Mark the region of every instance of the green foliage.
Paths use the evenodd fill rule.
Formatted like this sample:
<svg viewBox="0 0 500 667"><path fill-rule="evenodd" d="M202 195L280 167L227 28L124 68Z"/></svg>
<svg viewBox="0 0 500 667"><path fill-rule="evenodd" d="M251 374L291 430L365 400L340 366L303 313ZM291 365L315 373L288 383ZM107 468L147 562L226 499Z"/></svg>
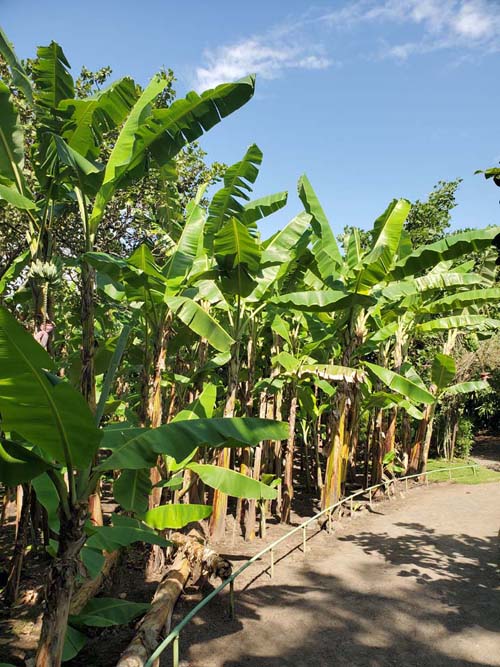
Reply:
<svg viewBox="0 0 500 667"><path fill-rule="evenodd" d="M474 427L471 420L462 417L459 421L458 426L458 431L455 446L455 455L457 458L468 459L470 455L474 442Z"/></svg>
<svg viewBox="0 0 500 667"><path fill-rule="evenodd" d="M165 505L151 509L143 514L142 518L145 523L153 528L161 530L166 529L180 529L190 523L200 521L209 517L212 511L211 507L206 505L186 504L176 504L174 505Z"/></svg>
<svg viewBox="0 0 500 667"><path fill-rule="evenodd" d="M70 616L69 621L70 625L97 627L110 627L116 625L127 624L135 618L149 609L150 604L132 602L124 600L111 598L102 597L90 600L81 612L75 616Z"/></svg>
<svg viewBox="0 0 500 667"><path fill-rule="evenodd" d="M212 465L192 463L186 466L195 472L206 485L220 490L230 496L241 498L266 499L275 499L277 495L275 491L267 485L244 475L231 470Z"/></svg>
<svg viewBox="0 0 500 667"><path fill-rule="evenodd" d="M15 320L5 308L0 307L0 408L2 416L2 427L4 431L15 431L33 445L37 445L46 456L73 469L83 468L91 461L99 445L100 433L96 428L90 411L82 396L67 382L46 372L54 369L54 362L40 345Z"/></svg>
<svg viewBox="0 0 500 667"><path fill-rule="evenodd" d="M404 229L409 233L411 241L414 247L435 242L442 238L450 224L451 212L456 205L456 192L463 179L457 179L453 181L439 181L425 201L416 200L412 205Z"/></svg>

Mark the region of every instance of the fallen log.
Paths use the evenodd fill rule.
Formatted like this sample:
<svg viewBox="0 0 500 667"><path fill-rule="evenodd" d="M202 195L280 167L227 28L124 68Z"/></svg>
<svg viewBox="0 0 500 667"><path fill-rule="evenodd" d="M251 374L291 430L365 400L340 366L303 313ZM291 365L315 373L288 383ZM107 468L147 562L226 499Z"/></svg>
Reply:
<svg viewBox="0 0 500 667"><path fill-rule="evenodd" d="M172 615L177 601L185 586L188 581L196 582L203 576L217 576L224 579L230 576L232 569L230 563L205 544L203 539L197 531L192 531L187 535L175 532L170 538L176 550L175 558L165 577L160 583L155 593L149 610L139 623L134 637L119 659L116 667L143 667L149 657L154 651L160 642L161 638L169 633L171 625Z"/></svg>

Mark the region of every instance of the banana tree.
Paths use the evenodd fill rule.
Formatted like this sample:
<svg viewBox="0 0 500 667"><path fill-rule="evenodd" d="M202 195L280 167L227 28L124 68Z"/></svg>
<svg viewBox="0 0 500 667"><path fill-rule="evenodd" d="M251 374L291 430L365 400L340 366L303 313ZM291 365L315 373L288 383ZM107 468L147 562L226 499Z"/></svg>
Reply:
<svg viewBox="0 0 500 667"><path fill-rule="evenodd" d="M250 99L254 91L254 77L249 77L235 84L224 84L201 95L192 92L167 108L155 109L153 103L167 85L167 77L155 76L139 95L133 81L129 77L116 82L93 98L75 99L73 80L69 71L69 65L60 46L53 41L49 46L39 48L34 66L29 98L33 100L36 117L37 140L32 157L37 178L33 193L29 191L22 174L23 150L22 129L7 88L3 83L0 91L3 142L1 147L0 172L2 179L1 197L30 216L32 244L38 245L47 234L56 205L76 202L81 220L84 240L84 252L92 252L95 248L97 233L108 204L119 189L143 176L151 158L163 168L189 142L196 139ZM84 259L81 264L81 297L82 353L81 390L91 408L95 408L94 346L94 272ZM107 159L100 163L103 134L120 128ZM16 76L20 73L27 86L30 80L24 71L19 72L19 62L7 59Z"/></svg>
<svg viewBox="0 0 500 667"><path fill-rule="evenodd" d="M469 252L487 248L496 232L492 229L474 231L450 236L441 241L413 250L404 231L404 224L410 205L406 200L394 201L375 223L371 236L373 242L367 250L362 250L358 233L354 231L346 244L345 257L341 255L324 213L307 179L303 177L299 183L299 194L306 209L313 217L312 251L315 259L315 270L306 275L307 291L279 295L274 301L278 306L309 312L329 313L329 323L341 341L341 365L348 368L355 366L366 351L366 342L383 327L379 314L384 303L391 307L390 298L386 303L384 293L399 292L397 302L408 291L408 298L426 286L447 287L477 284L479 279L453 275L428 278L425 273L441 262L452 262ZM357 439L360 392L359 385L345 383L336 394L334 410L336 417L322 498L322 507L332 504L338 499L345 477L349 453ZM400 336L396 352L396 367L400 366L404 336ZM424 322L418 326L419 330L435 330L440 324ZM392 337L398 329L397 323L388 333ZM391 433L395 427L396 421L393 413ZM454 323L460 325L465 320L458 320ZM484 323L485 317L477 316Z"/></svg>
<svg viewBox="0 0 500 667"><path fill-rule="evenodd" d="M100 552L141 538L158 543L157 538L147 538L143 524L158 529L175 528L209 516L212 508L202 505L189 505L158 507L144 512L139 495L128 505L137 511L137 521L127 526L132 529L132 536L123 536L124 521L115 520L117 528L87 526L88 501L102 472L108 470L121 470L123 474L139 476L154 465L159 455L169 455L179 463L190 458L199 445L226 446L227 441L253 447L262 439L285 437L287 425L256 419L199 419L175 422L156 429L143 429L118 423L102 430L95 425L95 419L81 394L68 383L54 375L55 365L46 352L4 308L0 308L0 397L1 427L4 434L0 448L0 479L8 486L47 476L57 497L58 539L57 553L50 570L45 597L46 605L36 665L60 665L71 598L83 548ZM275 491L255 480L250 480L234 472L190 463L207 485L223 489L225 493L261 498L274 497ZM92 465L100 445L103 449L103 458L97 467Z"/></svg>

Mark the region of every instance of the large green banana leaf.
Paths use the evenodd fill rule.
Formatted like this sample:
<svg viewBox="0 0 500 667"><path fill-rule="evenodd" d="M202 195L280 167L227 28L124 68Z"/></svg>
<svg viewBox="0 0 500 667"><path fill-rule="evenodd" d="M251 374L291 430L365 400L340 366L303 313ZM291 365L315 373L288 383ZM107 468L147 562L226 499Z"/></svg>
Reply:
<svg viewBox="0 0 500 667"><path fill-rule="evenodd" d="M313 252L316 259L321 276L325 281L331 278L342 265L343 261L334 234L326 216L307 176L305 174L300 177L298 186L300 199L306 211L312 217L311 224L314 236L313 245Z"/></svg>
<svg viewBox="0 0 500 667"><path fill-rule="evenodd" d="M145 512L148 508L148 501L152 486L148 469L140 470L123 470L118 478L113 482L113 495L115 499L124 510L134 512L138 514Z"/></svg>
<svg viewBox="0 0 500 667"><path fill-rule="evenodd" d="M137 99L136 87L134 81L128 76L113 83L106 89L89 98L63 100L58 106L67 118L63 127L63 137L70 147L88 159L97 159L104 134L120 126L127 116Z"/></svg>
<svg viewBox="0 0 500 667"><path fill-rule="evenodd" d="M180 529L192 522L200 521L209 517L212 512L212 506L193 504L171 504L160 506L149 510L142 515L142 520L149 526L158 530L169 529Z"/></svg>
<svg viewBox="0 0 500 667"><path fill-rule="evenodd" d="M299 196L306 211L310 214L312 219L311 224L314 236L313 245L313 252L317 262L320 274L325 281L329 280L338 270L342 266L343 262L335 237L327 218L315 193L306 175L303 175L299 180L298 186Z"/></svg>
<svg viewBox="0 0 500 667"><path fill-rule="evenodd" d="M37 205L33 200L19 193L19 191L14 184L8 186L0 183L0 200L3 200L20 210L37 210Z"/></svg>
<svg viewBox="0 0 500 667"><path fill-rule="evenodd" d="M234 217L225 222L215 235L213 247L217 263L224 271L229 272L234 269L243 265L253 272L257 271L259 267L261 254L261 249L259 243L250 233L247 227Z"/></svg>
<svg viewBox="0 0 500 667"><path fill-rule="evenodd" d="M128 264L134 267L153 279L157 280L160 284L164 281L164 277L156 263L155 259L149 247L146 243L141 243L134 251L127 261Z"/></svg>
<svg viewBox="0 0 500 667"><path fill-rule="evenodd" d="M359 231L357 228L353 228L350 234L347 242L346 259L347 263L347 267L352 271L360 262L362 254L361 243Z"/></svg>
<svg viewBox="0 0 500 667"><path fill-rule="evenodd" d="M500 227L493 227L485 229L476 230L450 235L437 242L417 248L414 252L397 262L391 273L394 279L401 280L408 276L421 274L441 261L457 259L473 251L481 251L490 246L493 239L500 231Z"/></svg>
<svg viewBox="0 0 500 667"><path fill-rule="evenodd" d="M404 223L408 215L411 205L409 201L402 199L393 200L386 210L376 221L374 227L374 238L371 250L362 260L363 267L356 278L356 292L366 293L374 285L387 279L399 247L400 239Z"/></svg>
<svg viewBox="0 0 500 667"><path fill-rule="evenodd" d="M462 315L458 316L452 316L430 320L419 324L415 327L415 331L422 333L428 333L453 329L463 329L485 330L498 329L500 326L500 320L491 319L481 315Z"/></svg>
<svg viewBox="0 0 500 667"><path fill-rule="evenodd" d="M30 481L47 470L51 466L49 463L25 447L11 441L4 440L0 442L0 481L4 483L7 487L13 487L24 482Z"/></svg>
<svg viewBox="0 0 500 667"><path fill-rule="evenodd" d="M488 289L478 289L455 293L432 302L424 309L430 313L440 313L454 310L458 310L466 307L490 303L492 304L500 300L500 288L492 288Z"/></svg>
<svg viewBox="0 0 500 667"><path fill-rule="evenodd" d="M205 210L194 202L190 202L187 207L185 223L180 237L173 252L168 259L162 271L167 285L167 294L172 295L177 292L187 274L189 273L198 254L205 223Z"/></svg>
<svg viewBox="0 0 500 667"><path fill-rule="evenodd" d="M180 296L172 297L165 296L164 300L167 305L182 322L189 328L201 337L206 338L210 345L221 352L226 352L230 350L234 340L218 322L197 303L193 300L187 297Z"/></svg>
<svg viewBox="0 0 500 667"><path fill-rule="evenodd" d="M436 399L431 393L419 386L407 378L388 369L369 362L365 362L366 367L380 380L388 387L394 391L402 395L409 400L415 403L434 404Z"/></svg>
<svg viewBox="0 0 500 667"><path fill-rule="evenodd" d="M90 223L92 235L104 213L105 207L128 172L132 172L141 166L146 159L148 151L152 151L164 163L176 155L187 143L196 139L215 125L223 118L239 108L251 98L254 92L255 78L251 76L235 83L218 85L215 89L204 92L201 96L193 92L189 93L184 99L177 100L167 109L150 110L150 104L160 93L166 85L166 80L153 79L143 93L132 109L121 131L108 161L102 186L95 201Z"/></svg>
<svg viewBox="0 0 500 667"><path fill-rule="evenodd" d="M404 409L409 415L415 419L420 420L423 418L423 413L410 401L402 396L382 391L376 391L378 392L373 392L363 401L363 405L367 408L372 407L376 407L385 410L396 407Z"/></svg>
<svg viewBox="0 0 500 667"><path fill-rule="evenodd" d="M439 392L452 382L456 373L456 365L454 359L448 355L438 353L435 356L432 364L431 373L431 378L433 383L437 388Z"/></svg>
<svg viewBox="0 0 500 667"><path fill-rule="evenodd" d="M490 384L486 381L479 380L477 381L470 381L458 383L445 388L441 395L442 396L452 396L461 395L474 392L486 391L491 390Z"/></svg>
<svg viewBox="0 0 500 667"><path fill-rule="evenodd" d="M275 297L270 300L272 303L284 308L290 308L306 312L331 312L353 307L355 305L367 307L376 303L376 299L368 295L332 290L323 290L321 291L308 291L285 294Z"/></svg>
<svg viewBox="0 0 500 667"><path fill-rule="evenodd" d="M150 430L133 427L120 428L116 425L111 429L105 428L102 447L112 449L112 454L99 466L99 470L122 469L138 469L151 467L156 461L158 454L167 454L179 462L185 459L196 447L204 445L212 447L229 446L235 443L246 446L255 446L263 440L279 440L288 438L288 425L282 422L253 418L215 418L213 419L197 419L174 422Z"/></svg>
<svg viewBox="0 0 500 667"><path fill-rule="evenodd" d="M247 299L250 302L259 302L267 292L278 280L286 275L291 264L306 247L309 239L309 232L311 217L308 213L302 212L288 223L283 229L276 233L264 247L261 257L261 275L254 289Z"/></svg>
<svg viewBox="0 0 500 667"><path fill-rule="evenodd" d="M7 38L1 27L0 30L0 54L2 55L10 70L14 86L22 92L30 104L33 102L33 93L30 81L26 71L16 55L12 44Z"/></svg>
<svg viewBox="0 0 500 667"><path fill-rule="evenodd" d="M250 192L259 172L259 167L262 161L262 152L257 145L253 144L247 150L242 160L230 166L224 173L224 187L216 192L210 204L208 213L206 243L208 248L211 248L212 239L225 223L234 217L242 221L244 214L244 205L240 200L249 200L248 192Z"/></svg>
<svg viewBox="0 0 500 667"><path fill-rule="evenodd" d="M107 162L102 185L96 198L90 220L90 230L93 235L104 213L105 207L112 197L119 184L120 179L124 177L132 162L137 151L138 140L137 135L141 125L151 113L151 104L167 85L166 79L154 77L149 83L133 106L115 142Z"/></svg>
<svg viewBox="0 0 500 667"><path fill-rule="evenodd" d="M7 181L4 185L7 186L14 184L20 194L26 194L26 189L24 179L22 172L24 161L24 133L16 109L12 100L9 88L0 80L0 176Z"/></svg>
<svg viewBox="0 0 500 667"><path fill-rule="evenodd" d="M288 192L284 191L269 195L253 200L244 205L240 218L243 223L248 226L252 226L256 222L271 215L285 206L287 202Z"/></svg>
<svg viewBox="0 0 500 667"><path fill-rule="evenodd" d="M82 395L68 383L49 375L46 371L53 368L53 361L45 351L5 308L0 307L0 411L2 418L2 430L16 432L31 443L39 446L48 457L76 468L83 468L91 462L100 440L100 432L94 425L93 417Z"/></svg>
<svg viewBox="0 0 500 667"><path fill-rule="evenodd" d="M121 547L128 546L136 542L144 542L150 544L154 544L165 547L171 545L171 543L155 532L149 525L145 525L140 520L117 514L113 514L112 518L113 522L113 526L94 526L90 529L91 533L90 537L86 540L86 546L93 549L105 550L109 552L115 551Z"/></svg>
<svg viewBox="0 0 500 667"><path fill-rule="evenodd" d="M444 272L442 273L429 273L423 276L413 279L392 282L386 287L382 288L382 295L390 302L409 296L416 294L425 294L430 291L451 289L461 287L480 284L484 282L484 278L477 274L472 273L450 272Z"/></svg>
<svg viewBox="0 0 500 667"><path fill-rule="evenodd" d="M108 627L130 623L134 618L151 608L149 603L143 603L131 602L126 600L103 597L99 597L90 600L79 614L70 616L68 621L72 625L83 625L93 627Z"/></svg>
<svg viewBox="0 0 500 667"><path fill-rule="evenodd" d="M37 57L33 63L32 70L34 85L34 99L36 104L51 112L56 111L62 101L74 97L74 84L69 70L70 66L60 45L53 41L47 46L40 46L37 50Z"/></svg>
<svg viewBox="0 0 500 667"><path fill-rule="evenodd" d="M241 498L254 499L274 499L278 496L276 490L265 484L257 480L235 471L218 466L205 464L194 463L190 463L187 467L195 472L205 484L230 496Z"/></svg>

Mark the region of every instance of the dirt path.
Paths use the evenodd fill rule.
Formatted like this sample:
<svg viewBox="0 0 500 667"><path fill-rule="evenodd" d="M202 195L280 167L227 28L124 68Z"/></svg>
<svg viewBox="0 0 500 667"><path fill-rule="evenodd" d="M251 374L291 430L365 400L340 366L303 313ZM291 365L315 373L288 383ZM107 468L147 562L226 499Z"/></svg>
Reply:
<svg viewBox="0 0 500 667"><path fill-rule="evenodd" d="M209 605L181 637L181 667L338 667L412 667L500 666L500 596L498 574L500 511L500 483L473 486L444 484L414 489L404 498L380 504L370 513L345 521L335 537L322 532L310 539L307 560L297 547L275 568L275 578L271 580L264 564L249 568L237 582L237 621L227 619L227 598L219 598ZM169 654L162 660L162 666L171 665ZM280 556L299 543L299 539L281 552Z"/></svg>

